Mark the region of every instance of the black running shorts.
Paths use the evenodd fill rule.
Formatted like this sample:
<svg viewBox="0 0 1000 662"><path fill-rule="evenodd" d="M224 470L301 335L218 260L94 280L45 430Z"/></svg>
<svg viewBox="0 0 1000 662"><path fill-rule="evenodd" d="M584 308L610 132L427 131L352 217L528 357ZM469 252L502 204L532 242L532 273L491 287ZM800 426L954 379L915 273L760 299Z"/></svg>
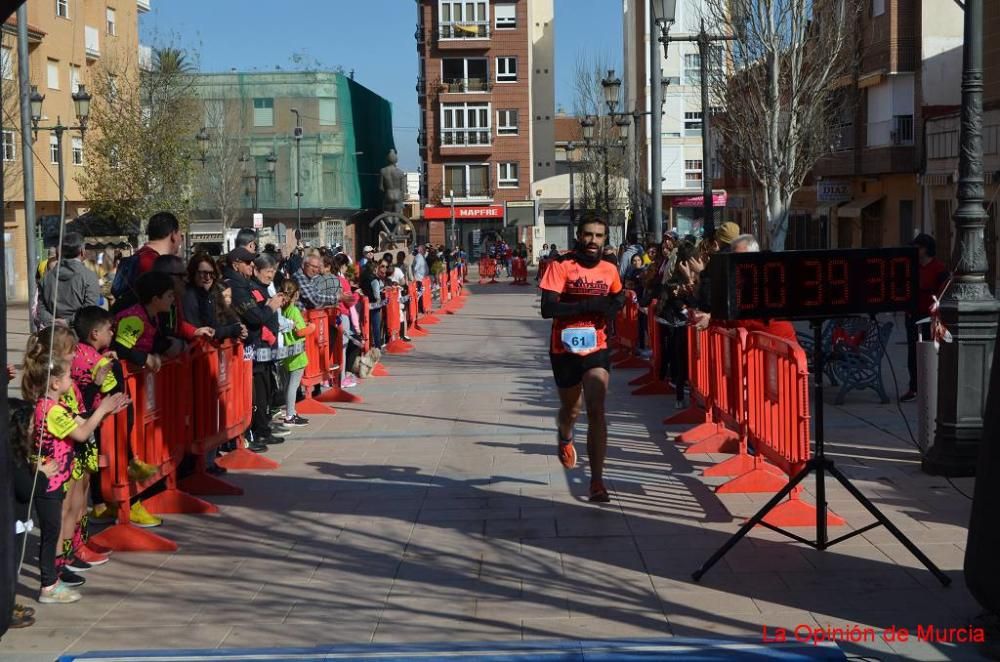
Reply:
<svg viewBox="0 0 1000 662"><path fill-rule="evenodd" d="M550 353L550 360L555 381L558 388L569 388L579 385L582 381L584 374L591 369L602 368L610 372L611 366L611 353L609 349L603 349L584 356L579 356L571 353L557 354Z"/></svg>

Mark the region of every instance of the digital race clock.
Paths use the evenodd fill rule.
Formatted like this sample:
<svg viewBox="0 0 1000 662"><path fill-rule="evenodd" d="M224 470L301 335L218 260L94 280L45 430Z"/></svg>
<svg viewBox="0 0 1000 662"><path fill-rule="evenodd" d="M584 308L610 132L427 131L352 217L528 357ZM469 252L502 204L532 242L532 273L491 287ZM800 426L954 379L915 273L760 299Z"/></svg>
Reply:
<svg viewBox="0 0 1000 662"><path fill-rule="evenodd" d="M919 269L916 248L850 249L715 254L709 264L712 316L717 319L811 319L897 311L916 313Z"/></svg>

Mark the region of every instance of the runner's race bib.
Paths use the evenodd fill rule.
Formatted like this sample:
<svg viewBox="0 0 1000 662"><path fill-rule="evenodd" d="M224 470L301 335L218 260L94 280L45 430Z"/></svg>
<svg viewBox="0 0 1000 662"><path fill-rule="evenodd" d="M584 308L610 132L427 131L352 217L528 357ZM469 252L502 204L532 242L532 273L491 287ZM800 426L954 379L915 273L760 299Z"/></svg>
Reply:
<svg viewBox="0 0 1000 662"><path fill-rule="evenodd" d="M564 347L568 352L579 354L583 354L591 352L597 349L597 340L596 329L593 327L575 327L563 329L561 333L561 340Z"/></svg>

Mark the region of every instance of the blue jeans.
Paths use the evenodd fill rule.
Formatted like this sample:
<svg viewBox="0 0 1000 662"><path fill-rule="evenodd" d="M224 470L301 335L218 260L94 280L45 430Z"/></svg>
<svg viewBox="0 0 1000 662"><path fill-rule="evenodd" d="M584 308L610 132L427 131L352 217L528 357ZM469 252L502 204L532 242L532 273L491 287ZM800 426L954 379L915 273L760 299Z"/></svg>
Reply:
<svg viewBox="0 0 1000 662"><path fill-rule="evenodd" d="M370 346L373 348L379 348L383 345L382 338L382 315L383 309L372 310L370 314L371 320L371 331Z"/></svg>

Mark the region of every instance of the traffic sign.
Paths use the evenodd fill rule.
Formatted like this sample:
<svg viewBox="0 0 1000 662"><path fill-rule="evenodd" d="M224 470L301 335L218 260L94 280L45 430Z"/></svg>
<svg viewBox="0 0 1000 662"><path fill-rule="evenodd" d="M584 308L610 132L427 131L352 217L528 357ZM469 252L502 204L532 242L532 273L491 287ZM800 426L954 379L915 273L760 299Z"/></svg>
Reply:
<svg viewBox="0 0 1000 662"><path fill-rule="evenodd" d="M253 229L263 229L263 214L259 212L255 212L253 215Z"/></svg>

